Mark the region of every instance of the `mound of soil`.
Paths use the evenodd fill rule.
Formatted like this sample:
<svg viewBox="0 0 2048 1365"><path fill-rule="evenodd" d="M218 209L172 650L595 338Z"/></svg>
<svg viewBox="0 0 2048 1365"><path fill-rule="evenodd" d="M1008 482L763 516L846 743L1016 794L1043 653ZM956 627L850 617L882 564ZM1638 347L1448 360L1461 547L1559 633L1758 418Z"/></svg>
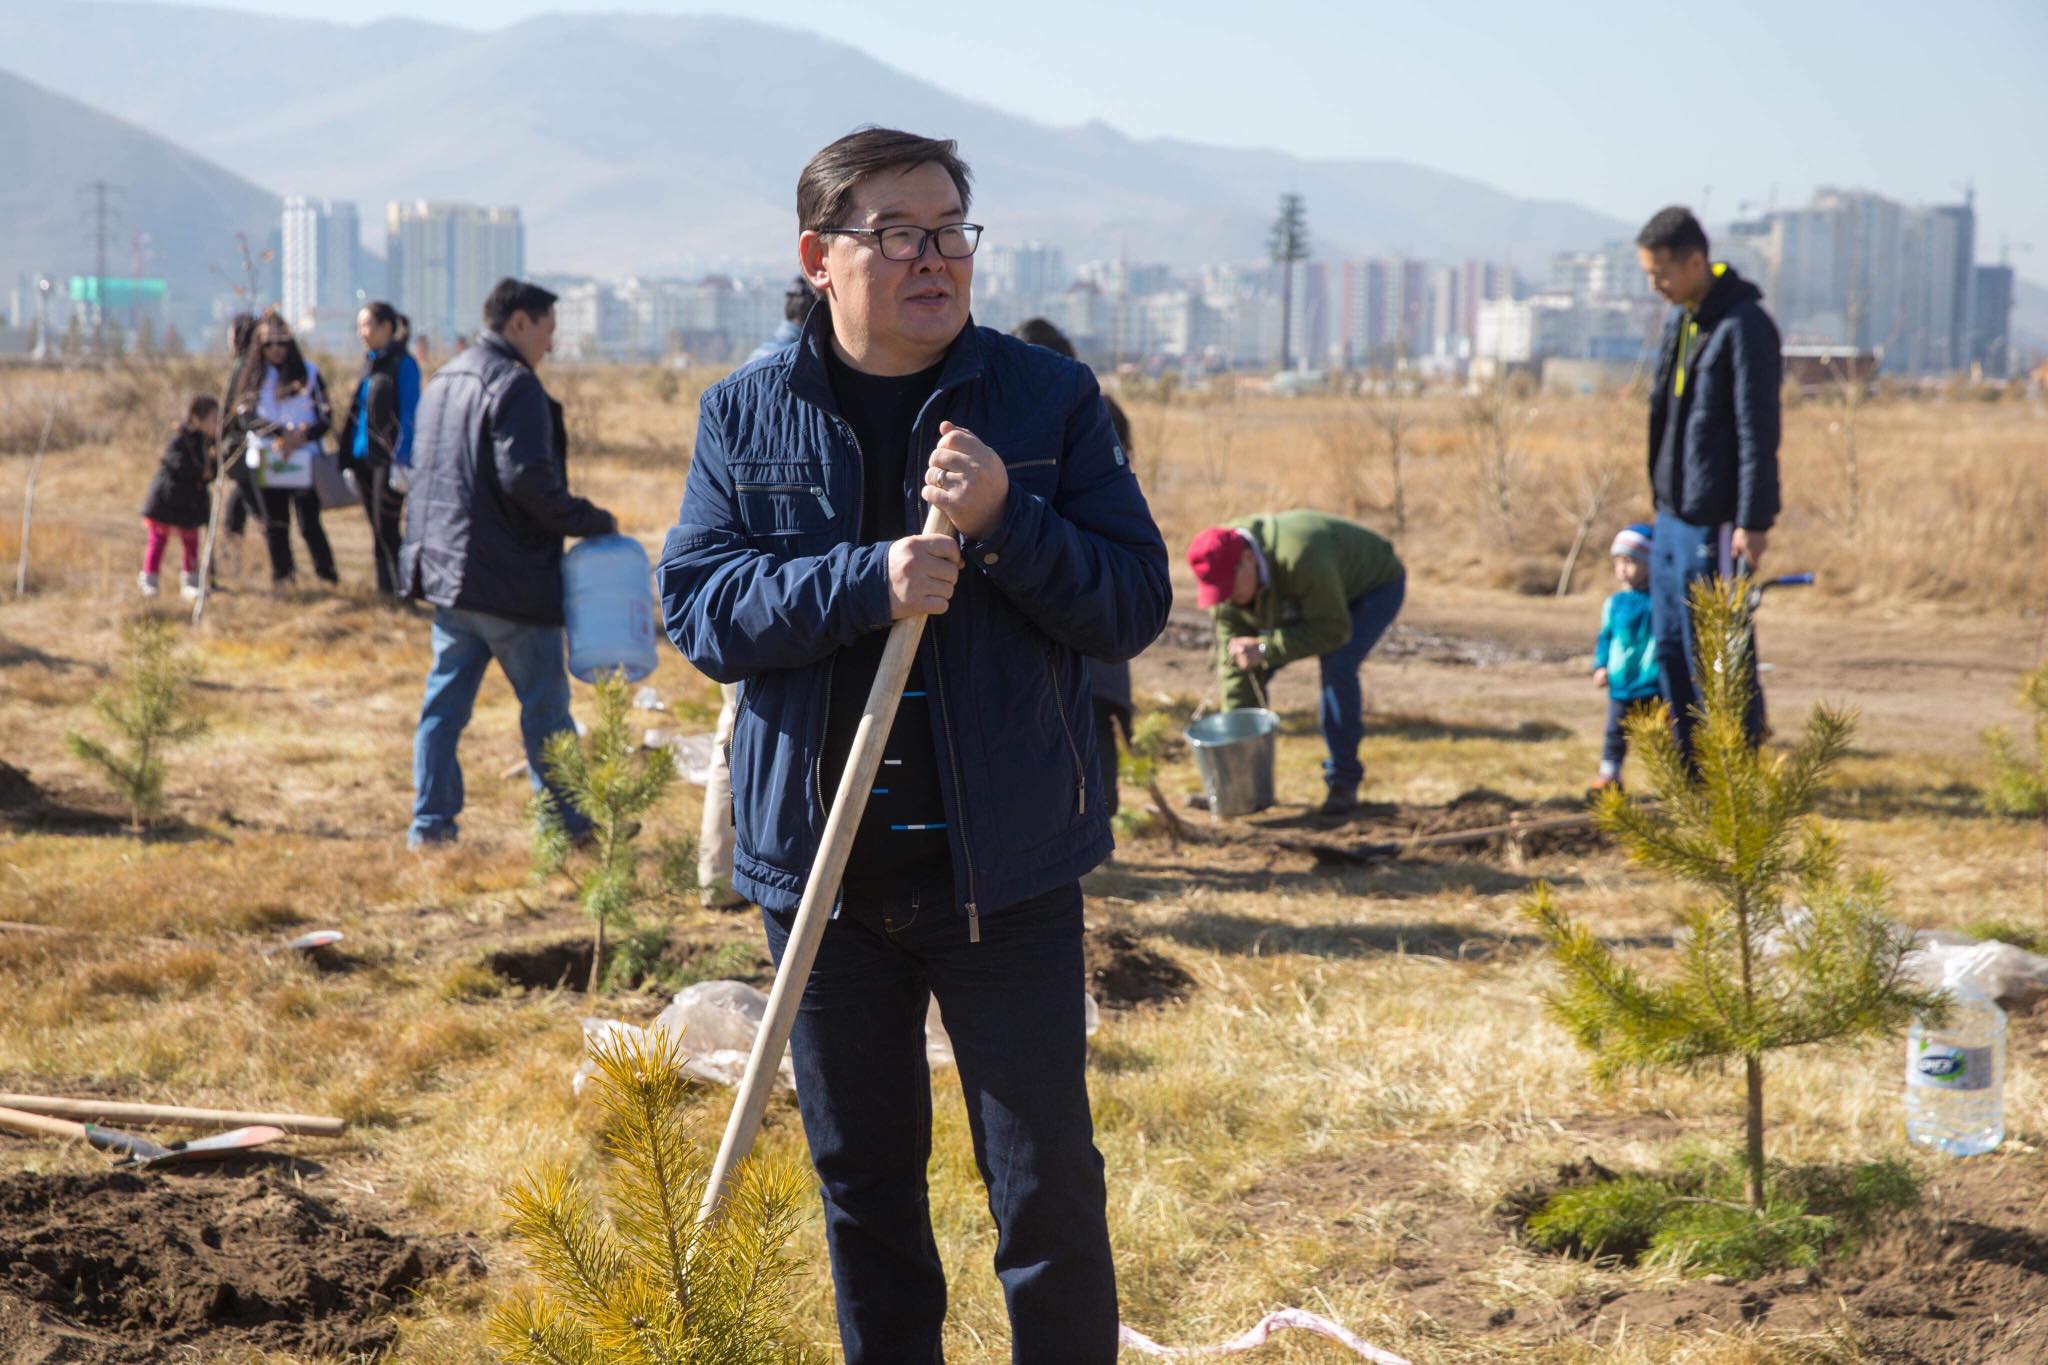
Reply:
<svg viewBox="0 0 2048 1365"><path fill-rule="evenodd" d="M483 959L486 969L513 985L544 990L563 988L580 990L588 982L594 946L589 937L574 939L519 945L492 952Z"/></svg>
<svg viewBox="0 0 2048 1365"><path fill-rule="evenodd" d="M1194 980L1184 969L1127 931L1113 928L1089 928L1084 935L1084 951L1089 989L1103 1009L1128 1009L1143 1005L1181 1002L1193 988Z"/></svg>
<svg viewBox="0 0 2048 1365"><path fill-rule="evenodd" d="M25 771L0 760L0 827L18 830L59 831L86 833L121 831L127 827L122 819L103 812L75 807L53 798Z"/></svg>
<svg viewBox="0 0 2048 1365"><path fill-rule="evenodd" d="M0 1179L0 1360L98 1365L212 1356L238 1348L355 1355L385 1348L396 1336L395 1313L427 1279L450 1269L476 1270L474 1255L452 1246L411 1241L343 1213L274 1175L169 1179L114 1172L89 1175L18 1174Z"/></svg>

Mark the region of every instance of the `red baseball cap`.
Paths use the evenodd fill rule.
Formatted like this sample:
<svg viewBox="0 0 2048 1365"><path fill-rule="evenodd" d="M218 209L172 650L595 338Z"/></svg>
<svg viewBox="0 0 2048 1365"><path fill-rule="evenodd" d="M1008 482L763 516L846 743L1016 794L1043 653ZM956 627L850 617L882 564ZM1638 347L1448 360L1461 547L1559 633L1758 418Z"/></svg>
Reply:
<svg viewBox="0 0 2048 1365"><path fill-rule="evenodd" d="M1235 587L1235 578L1239 562L1246 549L1244 537L1237 530L1227 527L1211 527L1200 532L1193 540L1188 551L1188 561L1198 584L1198 605L1209 609L1231 598Z"/></svg>

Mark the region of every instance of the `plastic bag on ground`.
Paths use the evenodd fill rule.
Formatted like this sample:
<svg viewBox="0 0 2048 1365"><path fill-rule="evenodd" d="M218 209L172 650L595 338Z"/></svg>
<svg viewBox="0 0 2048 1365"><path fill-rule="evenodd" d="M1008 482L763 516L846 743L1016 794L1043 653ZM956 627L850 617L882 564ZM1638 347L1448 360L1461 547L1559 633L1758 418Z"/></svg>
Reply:
<svg viewBox="0 0 2048 1365"><path fill-rule="evenodd" d="M709 733L683 734L652 728L645 730L642 746L647 749L668 748L673 754L678 775L693 785L704 786L708 784L716 747L715 736Z"/></svg>
<svg viewBox="0 0 2048 1365"><path fill-rule="evenodd" d="M589 1054L593 1046L619 1036L639 1036L648 1032L667 1032L681 1040L686 1074L722 1085L736 1086L742 1078L766 1008L767 994L741 981L724 980L698 983L683 989L646 1029L618 1020L591 1017L582 1020L586 1054L572 1078L572 1091L579 1095L597 1068ZM934 1067L952 1067L956 1061L935 1000L927 1007L926 1048L928 1063ZM1085 1032L1092 1037L1099 1028L1099 1011L1093 996L1083 992ZM793 1072L786 1052L779 1066L779 1085L794 1087Z"/></svg>
<svg viewBox="0 0 2048 1365"><path fill-rule="evenodd" d="M1951 970L2005 1007L2027 1008L2048 995L2048 957L1997 940L1957 941L1954 935L1937 930L1915 935L1915 946L1902 963L1904 971L1923 986L1941 988Z"/></svg>

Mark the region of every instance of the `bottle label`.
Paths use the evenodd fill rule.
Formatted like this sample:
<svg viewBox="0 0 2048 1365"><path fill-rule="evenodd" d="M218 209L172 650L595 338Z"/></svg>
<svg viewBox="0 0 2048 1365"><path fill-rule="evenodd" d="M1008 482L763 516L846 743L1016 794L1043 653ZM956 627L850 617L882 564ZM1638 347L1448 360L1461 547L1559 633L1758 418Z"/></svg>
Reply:
<svg viewBox="0 0 2048 1365"><path fill-rule="evenodd" d="M1957 1091L1988 1089L1994 1082L1994 1049L1990 1047L1961 1047L1925 1040L1913 1040L1908 1046L1907 1085Z"/></svg>

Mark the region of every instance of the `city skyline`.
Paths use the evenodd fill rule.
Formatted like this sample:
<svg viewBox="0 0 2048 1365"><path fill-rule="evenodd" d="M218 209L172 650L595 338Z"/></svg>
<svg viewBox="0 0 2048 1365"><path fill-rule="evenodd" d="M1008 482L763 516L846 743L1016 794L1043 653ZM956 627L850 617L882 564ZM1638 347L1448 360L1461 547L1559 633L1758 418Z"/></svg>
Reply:
<svg viewBox="0 0 2048 1365"><path fill-rule="evenodd" d="M2048 180L2037 175L2027 130L2048 126L2048 11L2019 4L1976 4L1963 16L1900 4L1723 7L1708 26L1688 14L1606 2L1574 9L1569 26L1532 10L1488 3L1434 11L1331 7L1279 0L1249 29L1213 0L1090 9L1073 0L1044 0L1028 22L988 9L939 26L909 0L872 0L859 6L828 2L752 8L749 17L831 37L953 93L1058 127L1100 120L1132 136L1268 148L1318 160L1387 156L1471 177L1508 192L1575 202L1632 221L1663 202L1686 202L1716 223L1802 202L1825 184L1869 190L1908 202L1949 202L1977 189L1984 261L2008 259L2022 279L2048 279ZM617 3L371 0L352 12L362 22L392 14L487 31L544 13L617 12ZM333 10L312 0L241 0L240 9L326 20ZM697 0L640 0L633 10L667 14L735 14L736 6ZM1672 67L1708 72L1673 102ZM1685 155L1669 155L1678 124L1684 127ZM1231 99L1215 98L1225 60Z"/></svg>

